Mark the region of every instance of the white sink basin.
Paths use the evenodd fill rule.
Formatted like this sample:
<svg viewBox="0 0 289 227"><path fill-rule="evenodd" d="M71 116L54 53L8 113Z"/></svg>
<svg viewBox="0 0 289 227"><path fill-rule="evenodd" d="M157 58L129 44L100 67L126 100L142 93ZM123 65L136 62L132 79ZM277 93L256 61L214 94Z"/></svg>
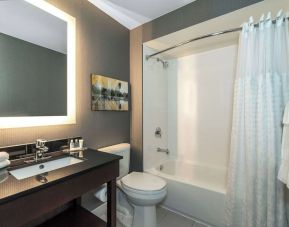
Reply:
<svg viewBox="0 0 289 227"><path fill-rule="evenodd" d="M58 169L68 166L73 165L84 161L73 157L66 157L64 158L63 158L38 164L36 164L31 166L25 167L10 171L10 175L11 173L15 178L19 180L34 176L40 174Z"/></svg>

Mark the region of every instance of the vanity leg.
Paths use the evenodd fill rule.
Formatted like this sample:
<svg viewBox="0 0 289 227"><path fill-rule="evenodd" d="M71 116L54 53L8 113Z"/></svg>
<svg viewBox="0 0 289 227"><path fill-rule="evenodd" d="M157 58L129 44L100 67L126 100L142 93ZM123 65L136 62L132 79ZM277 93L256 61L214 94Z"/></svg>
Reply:
<svg viewBox="0 0 289 227"><path fill-rule="evenodd" d="M113 180L107 183L107 226L110 227L116 227L116 179L113 179Z"/></svg>

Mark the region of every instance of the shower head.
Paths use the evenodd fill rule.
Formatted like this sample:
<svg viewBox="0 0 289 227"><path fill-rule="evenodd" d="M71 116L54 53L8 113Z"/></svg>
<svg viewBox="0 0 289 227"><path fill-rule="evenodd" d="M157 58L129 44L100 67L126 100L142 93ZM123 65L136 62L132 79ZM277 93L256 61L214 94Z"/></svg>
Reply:
<svg viewBox="0 0 289 227"><path fill-rule="evenodd" d="M157 61L162 63L164 69L165 67L165 69L168 68L169 65L168 62L163 60L159 58L156 58Z"/></svg>
<svg viewBox="0 0 289 227"><path fill-rule="evenodd" d="M163 66L164 69L168 68L169 64L167 61L163 60L160 58L154 58L158 61L156 62L161 62ZM147 61L151 58L147 55L146 58Z"/></svg>

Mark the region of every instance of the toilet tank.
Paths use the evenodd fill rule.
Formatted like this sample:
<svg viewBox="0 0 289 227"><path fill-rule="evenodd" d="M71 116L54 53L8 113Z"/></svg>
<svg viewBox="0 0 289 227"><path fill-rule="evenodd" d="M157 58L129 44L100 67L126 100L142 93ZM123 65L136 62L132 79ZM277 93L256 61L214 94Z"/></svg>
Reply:
<svg viewBox="0 0 289 227"><path fill-rule="evenodd" d="M119 161L119 178L121 178L129 173L130 157L130 144L126 143L121 143L123 144L119 144L101 148L97 149L102 152L106 152L121 156L124 158Z"/></svg>

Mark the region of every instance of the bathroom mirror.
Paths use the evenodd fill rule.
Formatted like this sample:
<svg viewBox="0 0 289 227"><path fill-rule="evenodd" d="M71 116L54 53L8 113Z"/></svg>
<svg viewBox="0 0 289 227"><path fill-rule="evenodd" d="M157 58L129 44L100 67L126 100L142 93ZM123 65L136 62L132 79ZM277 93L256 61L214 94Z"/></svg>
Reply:
<svg viewBox="0 0 289 227"><path fill-rule="evenodd" d="M69 15L43 0L32 0L10 1L0 1L0 128L8 128L46 125L67 124L75 123L75 19Z"/></svg>

